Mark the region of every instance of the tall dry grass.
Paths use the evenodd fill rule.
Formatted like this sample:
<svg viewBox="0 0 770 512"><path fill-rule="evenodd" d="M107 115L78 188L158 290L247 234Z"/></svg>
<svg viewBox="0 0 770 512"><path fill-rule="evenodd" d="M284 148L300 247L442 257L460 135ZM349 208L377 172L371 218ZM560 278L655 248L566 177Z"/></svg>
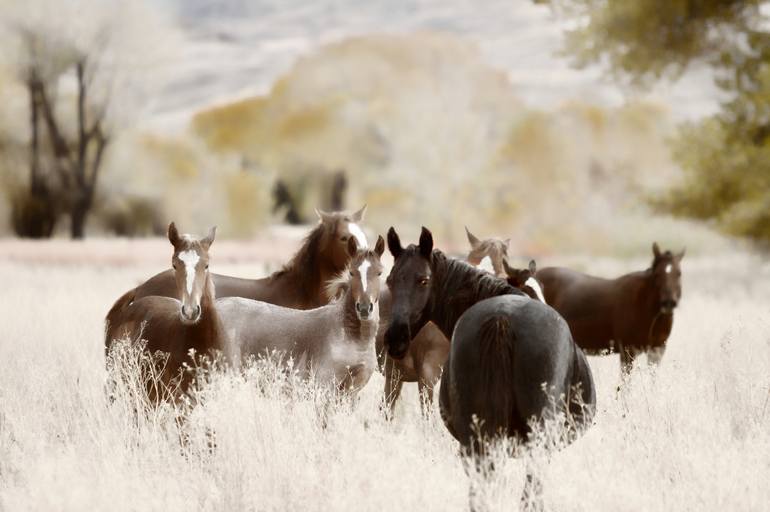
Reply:
<svg viewBox="0 0 770 512"><path fill-rule="evenodd" d="M283 374L258 364L242 374L214 373L197 398L199 402L185 422L177 423L174 409L166 407L140 415L141 394L124 387L112 403L106 398L102 322L105 312L120 292L159 269L146 263L128 267L95 262L80 265L41 262L30 264L1 260L0 333L0 510L462 510L467 507L469 479L436 412L423 421L414 390L409 388L390 423L379 412L382 378L375 374L356 404L343 403L332 408L326 429L318 422L315 389L299 386L287 388ZM485 486L476 475L471 479L493 511L517 508L527 465L543 468L545 507L558 511L585 510L765 510L770 500L770 335L770 264L745 252L700 255L684 259L684 297L663 364L656 372L640 365L618 393L619 365L616 357L590 358L598 389L598 410L594 426L573 445L548 457L538 449L526 460L507 460L498 453L497 472ZM570 263L601 275L612 275L647 265L647 257L622 260L570 258ZM263 271L258 264L233 264L216 269L248 274ZM131 359L124 359L121 368L131 370ZM56 243L42 250L57 251Z"/></svg>

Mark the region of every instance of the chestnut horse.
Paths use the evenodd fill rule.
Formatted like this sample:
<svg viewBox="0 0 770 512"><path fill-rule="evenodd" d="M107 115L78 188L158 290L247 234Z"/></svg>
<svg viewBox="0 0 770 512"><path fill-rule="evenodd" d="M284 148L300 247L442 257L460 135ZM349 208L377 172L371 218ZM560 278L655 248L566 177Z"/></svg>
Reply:
<svg viewBox="0 0 770 512"><path fill-rule="evenodd" d="M384 397L391 414L405 382L417 382L422 409L424 413L433 400L433 390L441 375L441 369L446 361L449 353L449 339L432 323L426 324L410 343L408 352L401 360L395 360L388 357L384 349L384 334L390 314L390 296L387 289L382 292L383 297L381 309L382 326L377 338L377 351L385 379ZM466 232L471 248L467 258L468 262L475 266L483 265L483 262L489 261L489 267L495 270L494 275L506 277L511 284L533 298L544 301L540 287L534 276L535 263L531 260L529 269L519 270L509 267L507 260L507 250L511 239L503 240L495 238L479 240L466 228Z"/></svg>
<svg viewBox="0 0 770 512"><path fill-rule="evenodd" d="M418 244L403 248L395 229L389 228L387 245L396 261L386 281L392 296L390 324L384 336L389 356L399 360L407 353L413 333L417 332L429 321L434 322L447 337L451 336L451 349L441 377L440 404L442 418L449 431L460 443L468 456L484 460L486 440L501 436L527 443L533 418L542 421L558 410L582 429L592 418L596 400L593 379L585 355L573 341L567 324L555 310L539 301L530 299L509 284L463 262L447 258L440 250L434 250L431 232L423 228ZM528 475L525 497L532 489L533 475Z"/></svg>
<svg viewBox="0 0 770 512"><path fill-rule="evenodd" d="M282 357L291 358L294 368L304 378L313 379L319 384L355 395L368 381L376 366L374 340L379 322L378 302L380 294L380 277L383 268L380 259L384 251L384 240L379 237L374 249L358 249L356 239L351 236L347 242L350 264L342 276L338 277L331 293L340 297L329 304L312 310L298 310L238 297L223 298L217 301L217 307L228 334L229 344L228 353L234 354L236 359L252 356L260 357L278 352Z"/></svg>
<svg viewBox="0 0 770 512"><path fill-rule="evenodd" d="M649 269L624 275L616 279L606 279L590 276L564 268L546 268L537 272L537 278L543 283L546 301L565 318L578 345L589 354L620 352L622 373L627 373L632 368L634 360L642 352L646 350L649 362L657 364L663 356L673 323L673 313L681 298L681 264L685 250L675 255L670 251L661 252L656 242L652 247L654 257Z"/></svg>
<svg viewBox="0 0 770 512"><path fill-rule="evenodd" d="M156 388L153 382L148 382L148 397L155 402L174 395L174 383L179 383L179 390L186 391L193 376L182 367L186 364L193 368L196 362L189 353L193 349L196 356L207 356L225 347L225 336L215 303L215 291L209 270L209 249L215 238L215 227L205 238L197 239L189 235L180 235L173 221L168 227L168 238L174 249L171 261L173 269L172 274L176 289L176 298L153 296L135 298L132 291L126 293L113 306L107 315L105 346L108 353L115 340L128 338L133 342L146 339L146 349L153 354L159 351L169 356L161 375L161 389Z"/></svg>
<svg viewBox="0 0 770 512"><path fill-rule="evenodd" d="M363 219L366 206L354 213L316 211L319 217L319 223L307 236L302 246L293 258L281 270L263 279L246 279L216 274L212 275L218 298L235 296L258 300L296 309L312 309L328 303L329 299L325 292L325 284L345 269L349 261L347 246L349 238L355 238L359 246L364 247L368 246L365 234L358 224ZM135 298L154 295L172 297L176 294L173 271L164 271L135 288Z"/></svg>

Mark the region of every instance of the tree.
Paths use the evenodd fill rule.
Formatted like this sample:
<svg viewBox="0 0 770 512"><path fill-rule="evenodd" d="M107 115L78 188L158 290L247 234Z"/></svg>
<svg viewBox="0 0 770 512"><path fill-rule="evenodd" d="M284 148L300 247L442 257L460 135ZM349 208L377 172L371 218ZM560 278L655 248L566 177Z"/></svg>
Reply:
<svg viewBox="0 0 770 512"><path fill-rule="evenodd" d="M770 2L758 0L641 0L630 2L619 0L550 0L557 14L572 18L577 24L566 35L565 52L573 58L576 65L605 64L616 78L644 88L659 79L674 80L693 65L706 65L713 69L716 83L725 94L718 113L700 121L684 124L673 142L673 154L684 173L684 180L664 195L653 200L655 206L675 214L714 221L718 227L729 233L770 242L770 81L770 35L764 10Z"/></svg>
<svg viewBox="0 0 770 512"><path fill-rule="evenodd" d="M97 0L28 0L24 2L4 2L0 8L0 17L4 22L1 44L6 48L4 56L25 86L29 99L29 194L16 208L14 223L21 236L50 237L59 214L70 216L71 238L83 238L88 215L92 207L106 151L115 134L135 116L150 91L159 82L157 64L167 54L169 30L158 17L156 10L139 2L105 2Z"/></svg>

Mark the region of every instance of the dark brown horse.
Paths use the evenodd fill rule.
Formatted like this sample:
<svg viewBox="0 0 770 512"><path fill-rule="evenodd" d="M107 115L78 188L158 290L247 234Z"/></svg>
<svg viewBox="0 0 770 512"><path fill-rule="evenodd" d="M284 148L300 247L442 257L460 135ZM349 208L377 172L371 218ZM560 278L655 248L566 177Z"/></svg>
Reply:
<svg viewBox="0 0 770 512"><path fill-rule="evenodd" d="M148 382L148 393L151 400L155 401L174 394L174 384L179 384L179 388L183 393L190 384L193 375L182 368L186 364L194 366L197 361L189 356L192 349L197 356L208 356L225 348L225 334L215 304L215 291L209 270L209 249L215 238L215 227L205 238L197 239L189 235L180 235L173 221L168 228L168 237L174 249L171 261L177 298L154 296L135 298L131 290L116 302L107 315L105 345L108 353L115 340L127 338L133 342L146 341L146 349L151 353L159 352L169 357L160 376L162 386L156 388L153 382Z"/></svg>
<svg viewBox="0 0 770 512"><path fill-rule="evenodd" d="M412 340L404 357L398 360L388 357L384 348L384 335L390 316L390 292L386 289L382 292L381 309L381 328L377 338L377 351L385 379L384 397L391 413L400 395L404 383L417 382L422 409L425 413L433 400L433 392L449 353L449 341L435 324L428 322ZM531 261L528 269L514 269L509 266L507 260L507 251L510 240L502 240L494 238L479 240L465 227L471 248L467 258L468 263L478 267L488 260L489 264L482 268L496 275L507 277L509 283L531 297L544 302L539 284L535 278L535 262Z"/></svg>
<svg viewBox="0 0 770 512"><path fill-rule="evenodd" d="M384 336L389 356L398 359L407 354L412 336L428 321L434 322L451 341L450 353L441 377L440 404L442 417L448 429L471 456L484 456L486 439L503 436L526 442L531 431L531 418L544 419L557 408L581 427L589 423L595 407L595 393L592 375L584 354L572 339L566 322L556 311L539 301L532 300L506 282L459 261L446 258L442 252L433 249L432 234L423 227L418 245L403 246L392 227L388 233L388 246L396 261L387 281L392 297L390 325Z"/></svg>
<svg viewBox="0 0 770 512"><path fill-rule="evenodd" d="M620 352L622 370L626 372L630 370L637 355L646 350L649 362L658 363L663 355L673 323L673 313L681 298L681 261L684 256L684 250L676 255L669 251L661 252L658 245L653 243L653 264L646 270L627 274L615 279L604 279L583 274L564 268L546 268L537 272L537 277L543 284L546 301L565 318L578 345L589 354Z"/></svg>
<svg viewBox="0 0 770 512"><path fill-rule="evenodd" d="M348 238L354 237L360 247L367 247L368 244L364 233L358 224L363 218L366 206L353 214L342 212L329 213L317 210L320 221L317 227L310 232L299 251L281 270L265 278L255 280L212 274L218 297L242 297L297 309L312 309L328 303L329 299L325 292L325 284L345 269L350 259L347 249ZM175 298L176 291L173 272L169 270L158 274L136 288L134 292L136 298L155 295Z"/></svg>

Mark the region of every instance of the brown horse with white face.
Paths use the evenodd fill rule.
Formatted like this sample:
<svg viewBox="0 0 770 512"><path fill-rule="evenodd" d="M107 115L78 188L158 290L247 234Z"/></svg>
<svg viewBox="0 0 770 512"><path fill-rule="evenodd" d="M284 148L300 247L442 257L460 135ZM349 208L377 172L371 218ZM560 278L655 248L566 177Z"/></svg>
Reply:
<svg viewBox="0 0 770 512"><path fill-rule="evenodd" d="M368 246L365 234L358 223L364 218L366 206L353 213L339 212L329 213L316 210L320 222L307 236L302 246L293 258L279 271L265 278L253 280L216 274L212 274L218 297L242 297L297 309L312 309L328 303L329 299L325 292L325 284L345 269L350 259L347 249L348 240L353 237L361 248ZM175 297L177 290L173 271L164 271L137 287L134 292L136 298L153 295Z"/></svg>
<svg viewBox="0 0 770 512"><path fill-rule="evenodd" d="M134 342L146 340L146 348L150 353L161 352L168 355L168 361L161 376L161 382L169 388L173 382L179 382L181 390L185 392L193 376L183 370L183 364L194 364L189 352L193 349L198 356L209 355L224 348L224 333L215 305L215 292L209 269L209 250L216 235L213 227L205 238L198 239L189 235L180 235L173 221L168 227L168 238L174 250L171 260L176 298L153 296L136 298L132 291L125 294L113 306L107 315L105 345L108 352L115 340L127 338ZM168 389L147 389L154 402L167 395Z"/></svg>
<svg viewBox="0 0 770 512"><path fill-rule="evenodd" d="M531 298L546 303L545 297L543 293L543 286L536 276L537 271L535 259L530 261L527 269L518 269L510 267L507 259L503 259L503 265L505 272L505 277L509 284L521 290Z"/></svg>
<svg viewBox="0 0 770 512"><path fill-rule="evenodd" d="M664 353L673 323L673 313L681 298L681 264L685 251L675 254L670 251L661 252L657 243L653 243L653 262L649 269L624 275L616 279L605 279L587 275L564 268L546 268L537 272L537 279L543 283L546 301L567 320L576 343L589 354L599 354L619 351L623 373L630 370L637 355L646 350L649 362L658 363Z"/></svg>
<svg viewBox="0 0 770 512"><path fill-rule="evenodd" d="M374 249L358 248L355 236L346 240L351 263L330 291L338 299L327 305L309 310L298 310L238 297L223 298L217 301L217 306L227 333L230 345L227 352L235 355L236 360L251 356L261 357L276 352L292 360L295 368L302 377L314 380L321 385L355 394L367 383L376 366L374 342L379 323L380 277L383 269L380 259L384 251L384 240L379 237Z"/></svg>

